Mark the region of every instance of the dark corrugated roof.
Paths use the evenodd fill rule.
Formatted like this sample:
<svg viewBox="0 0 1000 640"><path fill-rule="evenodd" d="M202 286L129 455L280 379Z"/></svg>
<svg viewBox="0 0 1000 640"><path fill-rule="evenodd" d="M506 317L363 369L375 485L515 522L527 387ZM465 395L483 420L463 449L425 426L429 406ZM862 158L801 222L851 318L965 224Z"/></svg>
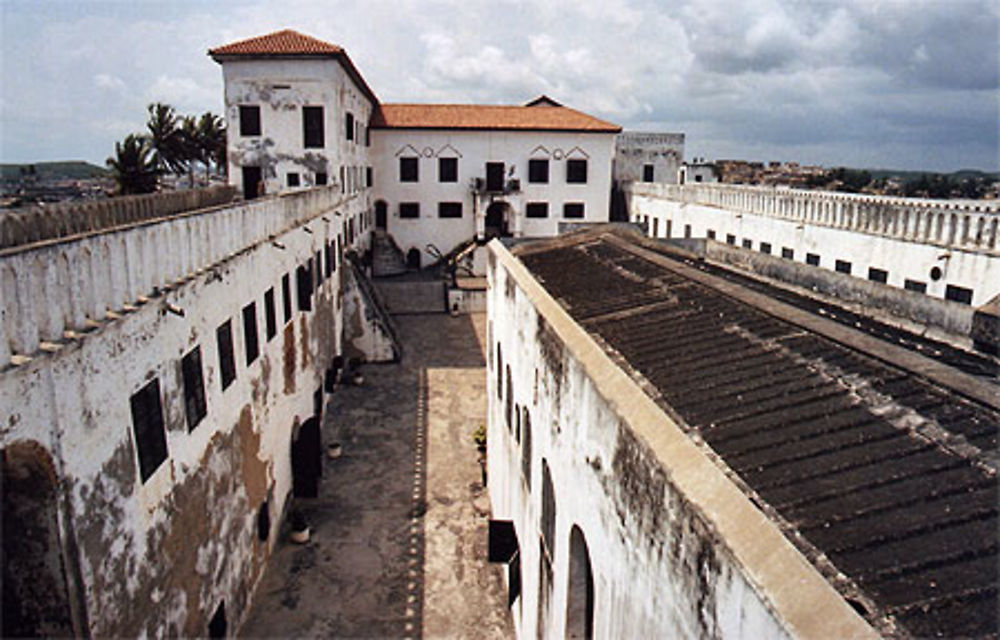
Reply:
<svg viewBox="0 0 1000 640"><path fill-rule="evenodd" d="M998 501L996 470L1000 413L912 374L785 321L690 278L664 260L637 255L623 241L591 236L542 250L526 248L519 257L554 298L636 376L652 384L662 406L717 453L744 486L789 533L796 531L808 542L789 535L849 599L875 604L872 621L886 616L915 636L1000 634L998 618ZM837 570L849 577L850 589L838 583Z"/></svg>

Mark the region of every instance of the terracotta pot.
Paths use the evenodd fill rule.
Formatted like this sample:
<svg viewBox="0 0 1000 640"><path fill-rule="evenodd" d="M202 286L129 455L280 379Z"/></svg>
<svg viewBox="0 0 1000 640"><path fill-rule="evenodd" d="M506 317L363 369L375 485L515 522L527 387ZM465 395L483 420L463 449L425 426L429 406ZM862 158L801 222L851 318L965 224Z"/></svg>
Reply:
<svg viewBox="0 0 1000 640"><path fill-rule="evenodd" d="M327 446L327 455L330 459L334 459L338 458L342 455L343 451L342 445L339 443L334 443Z"/></svg>
<svg viewBox="0 0 1000 640"><path fill-rule="evenodd" d="M307 527L306 529L298 531L294 530L291 531L289 536L291 541L297 544L305 544L309 541L310 537L310 529Z"/></svg>

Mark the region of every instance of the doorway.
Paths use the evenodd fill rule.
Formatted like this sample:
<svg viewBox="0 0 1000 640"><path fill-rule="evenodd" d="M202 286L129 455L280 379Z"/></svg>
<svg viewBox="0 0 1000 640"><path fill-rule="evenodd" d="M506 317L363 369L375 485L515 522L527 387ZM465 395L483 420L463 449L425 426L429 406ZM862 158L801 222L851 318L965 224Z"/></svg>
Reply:
<svg viewBox="0 0 1000 640"><path fill-rule="evenodd" d="M510 207L506 202L498 201L490 204L486 212L484 229L486 238L501 237L508 237L511 235L509 231L509 215Z"/></svg>
<svg viewBox="0 0 1000 640"><path fill-rule="evenodd" d="M382 200L378 200L375 204L375 225L377 229L383 230L387 230L387 206L386 202Z"/></svg>
<svg viewBox="0 0 1000 640"><path fill-rule="evenodd" d="M302 424L292 442L292 453L293 493L294 497L313 498L318 497L318 484L322 469L320 422L319 417L313 416Z"/></svg>
<svg viewBox="0 0 1000 640"><path fill-rule="evenodd" d="M261 167L255 166L242 166L243 196L245 200L250 200L258 197L261 193L260 185L262 181L262 171Z"/></svg>

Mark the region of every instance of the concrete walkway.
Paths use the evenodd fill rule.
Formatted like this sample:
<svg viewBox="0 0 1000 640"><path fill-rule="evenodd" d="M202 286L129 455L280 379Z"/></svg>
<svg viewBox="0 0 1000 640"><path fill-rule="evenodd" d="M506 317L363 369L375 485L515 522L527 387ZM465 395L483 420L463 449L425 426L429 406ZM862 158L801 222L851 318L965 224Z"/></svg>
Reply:
<svg viewBox="0 0 1000 640"><path fill-rule="evenodd" d="M365 381L362 387L339 387L328 404L323 440L344 442L344 456L326 460L318 499L296 501L311 525L313 539L305 546L290 544L284 530L241 635L248 637L421 637L502 638L514 635L499 567L487 563L486 519L489 507L471 434L485 420L484 315L453 317L441 314L397 317L405 352L402 364L364 366Z"/></svg>

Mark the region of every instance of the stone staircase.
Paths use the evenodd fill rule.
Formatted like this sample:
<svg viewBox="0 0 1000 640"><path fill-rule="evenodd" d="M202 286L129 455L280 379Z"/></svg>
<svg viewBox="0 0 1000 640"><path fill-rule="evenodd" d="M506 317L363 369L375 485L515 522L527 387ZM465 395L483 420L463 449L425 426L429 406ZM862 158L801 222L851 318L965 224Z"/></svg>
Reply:
<svg viewBox="0 0 1000 640"><path fill-rule="evenodd" d="M372 277L380 277L404 274L408 271L403 251L399 248L390 234L383 230L378 229L373 233L372 244Z"/></svg>

